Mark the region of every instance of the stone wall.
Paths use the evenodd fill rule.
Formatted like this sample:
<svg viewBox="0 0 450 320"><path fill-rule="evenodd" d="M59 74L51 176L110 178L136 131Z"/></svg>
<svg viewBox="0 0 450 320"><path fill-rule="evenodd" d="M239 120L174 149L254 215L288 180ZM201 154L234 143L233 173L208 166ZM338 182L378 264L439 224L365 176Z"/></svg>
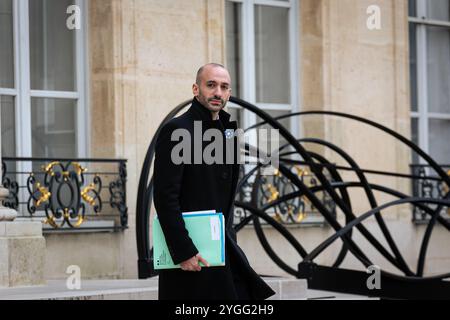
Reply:
<svg viewBox="0 0 450 320"><path fill-rule="evenodd" d="M187 1L173 0L161 1L139 0L89 0L89 13L91 100L90 107L92 139L91 144L91 157L115 157L128 159L127 168L128 172L127 195L129 229L120 234L102 235L89 235L90 242L98 238L98 245L105 247L110 256L104 276L109 274L127 278L137 276L137 259L135 229L135 214L137 187L141 168L148 146L158 126L167 113L182 101L192 98L191 86L199 66L210 61L224 63L224 3L219 0L203 0Z"/></svg>

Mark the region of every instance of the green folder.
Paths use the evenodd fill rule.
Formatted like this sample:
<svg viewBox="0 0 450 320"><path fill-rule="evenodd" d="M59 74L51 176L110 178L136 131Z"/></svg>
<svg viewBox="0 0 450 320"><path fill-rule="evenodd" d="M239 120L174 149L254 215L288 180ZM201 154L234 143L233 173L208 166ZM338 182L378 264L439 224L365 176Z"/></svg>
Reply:
<svg viewBox="0 0 450 320"><path fill-rule="evenodd" d="M190 237L201 255L211 266L225 266L225 241L224 218L223 214L212 211L198 211L196 212L183 213L183 218ZM180 268L179 264L175 265L169 252L161 226L158 218L156 215L153 221L153 259L154 269L169 269Z"/></svg>

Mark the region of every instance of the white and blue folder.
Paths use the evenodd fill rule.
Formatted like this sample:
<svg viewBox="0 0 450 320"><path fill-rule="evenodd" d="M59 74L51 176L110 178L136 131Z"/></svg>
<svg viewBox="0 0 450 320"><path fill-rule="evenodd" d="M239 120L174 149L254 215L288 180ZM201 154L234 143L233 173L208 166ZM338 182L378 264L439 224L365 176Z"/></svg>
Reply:
<svg viewBox="0 0 450 320"><path fill-rule="evenodd" d="M225 234L224 217L222 213L218 213L214 210L208 211L204 211L186 212L182 213L186 228L189 232L189 236L198 250L201 256L209 263L211 267L216 266L225 266ZM153 221L153 257L154 269L169 269L180 268L180 264L174 264L168 249L167 245L157 214Z"/></svg>

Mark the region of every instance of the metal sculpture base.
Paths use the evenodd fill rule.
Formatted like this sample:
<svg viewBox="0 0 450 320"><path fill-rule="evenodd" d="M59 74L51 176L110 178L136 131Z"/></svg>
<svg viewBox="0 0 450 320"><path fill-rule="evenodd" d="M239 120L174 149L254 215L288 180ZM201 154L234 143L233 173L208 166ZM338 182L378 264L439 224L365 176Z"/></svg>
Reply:
<svg viewBox="0 0 450 320"><path fill-rule="evenodd" d="M437 279L433 281L423 279L416 277L411 277L409 280L402 277L391 277L382 273L380 276L380 288L371 288L366 284L370 275L366 272L323 266L308 262L301 262L298 266L298 278L308 279L308 289L326 290L336 292L349 293L371 297L381 297L385 299L411 299L415 300L422 299L447 299L450 295L450 282Z"/></svg>

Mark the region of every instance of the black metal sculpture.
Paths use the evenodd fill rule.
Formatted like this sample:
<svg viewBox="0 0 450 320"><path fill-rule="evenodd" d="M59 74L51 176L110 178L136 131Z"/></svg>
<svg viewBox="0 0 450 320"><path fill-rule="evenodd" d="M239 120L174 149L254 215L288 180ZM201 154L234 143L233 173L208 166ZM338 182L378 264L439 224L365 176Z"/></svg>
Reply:
<svg viewBox="0 0 450 320"><path fill-rule="evenodd" d="M450 298L450 273L425 278L423 274L428 244L437 221L450 232L450 221L444 218L440 213L444 207L450 207L450 178L437 163L414 143L385 126L363 118L344 113L325 111L311 111L294 113L274 118L259 108L243 100L233 97L229 100L255 114L264 121L245 130L251 130L266 124L277 130L288 143L279 149L279 175L295 187L265 202L261 202L258 192L264 182L259 170L264 166L262 162L241 178L238 188L238 193L251 176L256 176L249 201L243 201L236 197L235 206L251 213L234 226L237 232L251 221L259 240L270 258L282 269L295 277L308 279L308 288L350 293L387 298ZM423 176L395 174L377 171L362 170L351 156L330 142L315 138L297 139L278 121L285 118L302 116L321 115L350 119L378 129L392 136L415 152L436 172L438 180L448 188L441 198L409 196L385 186L370 183L365 176L366 172L424 180ZM284 209L294 199L305 199L321 214L329 225L334 229L335 233L310 252L306 251L299 241L290 233L286 227L266 212L272 208L285 204ZM383 218L383 209L408 203L430 216L420 250L416 271L412 270L405 261ZM147 278L157 274L153 269L149 224L153 185L149 175L152 163L156 138L162 125L172 118L191 102L187 101L178 106L165 118L152 140L145 159L140 178L137 203L137 237L139 278ZM339 267L349 252L366 268L375 265L351 237L355 227L374 248L403 275L399 275L381 270L381 288L373 291L367 287L368 274L364 271L347 270ZM265 221L278 231L299 254L300 261L296 270L283 261L271 246L262 229L260 220ZM348 188L362 188L371 206L371 210L359 216L353 214L351 198L348 193ZM336 166L320 155L306 149L302 143L318 144L335 152L348 163L348 167ZM335 262L330 266L320 266L313 261L337 239L341 239L343 244ZM308 166L317 181L314 185L308 185L291 169L296 163ZM371 216L374 216L388 245L388 249L361 223ZM383 192L399 199L379 206L374 195L374 191ZM360 181L345 182L341 176L339 170L352 170ZM335 211L336 206L345 214L345 227L338 222ZM302 161L292 160L291 154L299 155ZM318 196L319 193L327 195L328 203ZM253 146L245 145L245 152L249 152ZM284 151L289 147L292 151Z"/></svg>

